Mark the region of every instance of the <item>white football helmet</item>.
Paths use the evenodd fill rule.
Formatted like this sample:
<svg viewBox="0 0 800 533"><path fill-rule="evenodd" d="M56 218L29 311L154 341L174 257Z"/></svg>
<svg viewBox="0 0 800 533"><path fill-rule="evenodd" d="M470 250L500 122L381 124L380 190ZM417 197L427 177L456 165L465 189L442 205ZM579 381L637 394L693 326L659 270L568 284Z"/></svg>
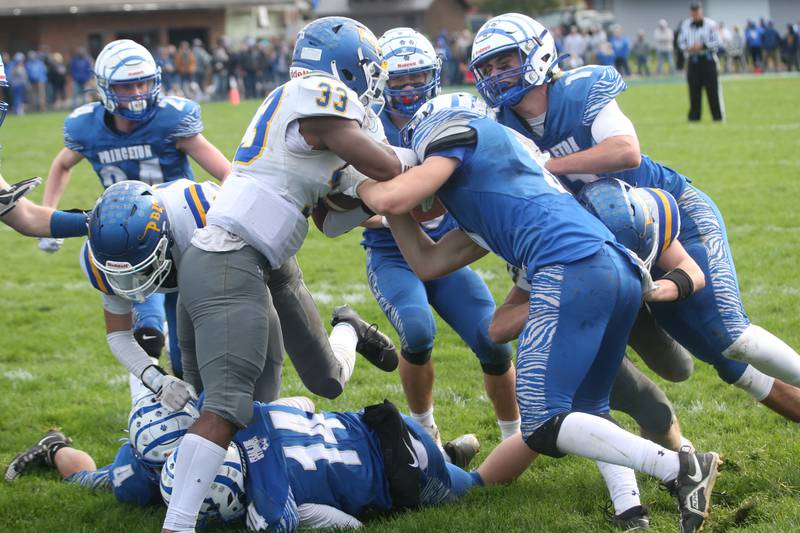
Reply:
<svg viewBox="0 0 800 533"><path fill-rule="evenodd" d="M542 24L525 15L514 13L509 13L492 18L483 25L474 38L471 59L469 66L477 81L476 88L491 107L517 104L528 91L535 87L548 83L559 70L558 63L562 59L558 56L553 36ZM506 70L494 75L484 76L480 69L487 60L497 55L517 50L520 66Z"/></svg>
<svg viewBox="0 0 800 533"><path fill-rule="evenodd" d="M205 527L216 524L233 522L244 516L246 509L246 503L244 483L245 472L238 447L232 442L228 448L226 456L212 483L200 509L197 523L198 527ZM160 491L165 503L169 504L173 488L175 466L180 448L178 446L170 456L161 471Z"/></svg>
<svg viewBox="0 0 800 533"><path fill-rule="evenodd" d="M401 27L388 30L382 35L379 40L384 59L387 63L389 79L384 91L387 112L411 117L423 103L438 95L440 90L441 59L437 55L431 43L425 36L411 28ZM398 88L392 89L390 86L392 78L417 73L425 73L425 81L417 84L410 88Z"/></svg>
<svg viewBox="0 0 800 533"><path fill-rule="evenodd" d="M161 70L148 50L132 40L124 39L114 41L106 45L97 57L94 69L97 82L96 91L101 102L107 111L133 121L142 121L148 119L155 111L161 88ZM141 93L119 94L115 91L115 86L125 85L144 81L148 88Z"/></svg>
<svg viewBox="0 0 800 533"><path fill-rule="evenodd" d="M188 429L199 416L195 401L190 401L181 411L173 411L165 407L158 401L153 393L141 395L131 409L128 423L130 443L140 459L150 466L160 467L176 447Z"/></svg>
<svg viewBox="0 0 800 533"><path fill-rule="evenodd" d="M424 160L427 147L431 141L447 136L463 133L470 129L467 124L477 118L489 117L494 118L494 114L481 99L469 93L464 92L441 94L423 105L400 132L402 142L405 146L413 149L420 161Z"/></svg>

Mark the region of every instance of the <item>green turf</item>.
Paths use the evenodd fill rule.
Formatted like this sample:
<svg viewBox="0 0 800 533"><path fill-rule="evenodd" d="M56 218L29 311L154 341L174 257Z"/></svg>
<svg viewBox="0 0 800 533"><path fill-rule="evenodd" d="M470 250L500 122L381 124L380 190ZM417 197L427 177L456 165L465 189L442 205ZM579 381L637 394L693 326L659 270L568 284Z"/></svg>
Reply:
<svg viewBox="0 0 800 533"><path fill-rule="evenodd" d="M725 215L745 304L752 320L800 347L797 310L800 305L800 287L795 276L800 240L800 216L795 204L800 198L800 105L800 78L725 80L728 123L686 123L687 99L685 84L634 85L619 101L636 125L644 152L692 177L695 184L713 197ZM125 373L106 348L100 299L83 278L78 263L79 240L69 241L57 255L44 255L35 245L2 226L0 230L2 339L0 345L0 463L4 466L19 450L31 444L48 426L59 425L102 465L111 461L126 422L129 403ZM701 449L719 450L726 460L709 531L800 531L798 428L721 382L706 364L697 363L694 377L682 384L662 384L676 406L685 433ZM457 504L403 515L370 525L373 531L607 531L601 509L607 496L595 466L585 459L541 460L512 486L474 492ZM117 504L110 494L95 494L59 482L55 473L40 470L9 486L0 482L0 531L157 531L163 517L163 508L141 509ZM440 320L434 357L438 378L435 394L437 420L446 437L476 431L484 444L480 459L498 442L498 433L475 357ZM388 332L391 328L368 291L359 236L354 232L334 242L312 232L299 255L308 285L317 296L322 317L328 317L334 305L347 300ZM61 147L63 113L10 118L0 131L3 173L8 181L47 173L51 159ZM383 374L361 361L345 394L335 402L317 400L321 409L356 409L387 397L404 404L398 376ZM220 103L203 106L207 137L230 156L258 103L248 101L236 109ZM677 514L672 499L651 480L640 476L643 499L652 509L654 531L675 531ZM88 165L83 162L76 170L61 206L90 207L102 188ZM510 286L500 261L489 257L477 264L498 300ZM293 370L286 369L283 392L289 396L304 392Z"/></svg>

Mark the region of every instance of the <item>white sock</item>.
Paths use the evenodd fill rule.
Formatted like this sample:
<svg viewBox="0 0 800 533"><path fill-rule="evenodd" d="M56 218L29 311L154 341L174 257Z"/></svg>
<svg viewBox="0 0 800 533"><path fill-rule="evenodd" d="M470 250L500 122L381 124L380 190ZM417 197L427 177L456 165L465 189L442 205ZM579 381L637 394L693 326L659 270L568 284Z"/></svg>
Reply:
<svg viewBox="0 0 800 533"><path fill-rule="evenodd" d="M751 324L734 343L724 351L723 355L729 358L749 363L765 374L772 376L795 386L800 386L800 355L783 341L769 332L758 326Z"/></svg>
<svg viewBox="0 0 800 533"><path fill-rule="evenodd" d="M341 322L334 326L329 337L329 343L336 358L339 362L341 366L341 382L343 385L347 383L352 375L354 369L356 356L356 346L358 341L358 337L356 331L350 324Z"/></svg>
<svg viewBox="0 0 800 533"><path fill-rule="evenodd" d="M627 467L650 474L665 482L675 479L679 471L678 454L624 430L610 421L600 417L585 413L573 412L564 418L558 435L556 444L559 451L578 455L595 460Z"/></svg>
<svg viewBox="0 0 800 533"><path fill-rule="evenodd" d="M151 392L141 381L139 378L129 373L129 385L131 396L131 401L132 405L141 397ZM153 365L158 365L158 360L151 357L150 359Z"/></svg>
<svg viewBox="0 0 800 533"><path fill-rule="evenodd" d="M599 461L597 461L597 465L604 479L614 506L615 512L618 515L636 506L641 505L638 487L634 471L630 468L625 467Z"/></svg>
<svg viewBox="0 0 800 533"><path fill-rule="evenodd" d="M500 429L501 433L501 440L504 440L511 436L515 434L520 433L521 423L521 419L517 418L519 419L508 421L497 419L497 423Z"/></svg>
<svg viewBox="0 0 800 533"><path fill-rule="evenodd" d="M759 371L751 365L748 365L744 372L740 377L733 385L745 391L753 397L756 401L761 402L769 395L773 387L775 379Z"/></svg>
<svg viewBox="0 0 800 533"><path fill-rule="evenodd" d="M432 405L431 408L426 411L422 413L417 413L411 412L412 419L422 426L425 427L437 427L433 415L434 408Z"/></svg>
<svg viewBox="0 0 800 533"><path fill-rule="evenodd" d="M214 479L226 456L227 450L200 436L192 433L187 433L183 438L180 444L180 452L175 467L175 476L172 494L166 515L163 528L176 531L191 529L195 527L200 508L208 492L211 483Z"/></svg>

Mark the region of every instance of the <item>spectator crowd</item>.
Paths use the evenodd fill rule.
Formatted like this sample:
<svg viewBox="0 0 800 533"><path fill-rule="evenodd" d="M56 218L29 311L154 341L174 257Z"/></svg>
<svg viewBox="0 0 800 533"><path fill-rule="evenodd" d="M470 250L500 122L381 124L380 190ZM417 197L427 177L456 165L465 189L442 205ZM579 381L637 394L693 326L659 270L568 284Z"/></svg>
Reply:
<svg viewBox="0 0 800 533"><path fill-rule="evenodd" d="M281 38L261 39L248 38L235 47L223 37L209 49L200 39L159 47L153 54L162 70L163 90L165 94L184 96L199 101L217 101L229 99L232 88L244 98L263 98L271 89L287 80L293 44ZM598 25L582 32L577 26L552 28L559 52L570 54L561 66L568 69L587 64L612 65L625 76L671 75L684 68L684 57L677 45L677 34L663 18L652 31L639 30L634 38L629 37L619 25L613 25L607 30ZM78 48L68 57L43 47L35 51L2 54L10 86L5 97L15 115L33 111L58 110L77 107L92 98L93 60L85 48ZM757 23L750 20L743 29L736 25L730 28L720 21L719 29L722 46L718 51L721 69L726 72L800 71L800 18L797 24L789 24L782 35L771 21L762 20ZM468 68L473 36L467 29L457 32L440 31L432 41L443 62L441 77L444 85L472 84L474 80Z"/></svg>

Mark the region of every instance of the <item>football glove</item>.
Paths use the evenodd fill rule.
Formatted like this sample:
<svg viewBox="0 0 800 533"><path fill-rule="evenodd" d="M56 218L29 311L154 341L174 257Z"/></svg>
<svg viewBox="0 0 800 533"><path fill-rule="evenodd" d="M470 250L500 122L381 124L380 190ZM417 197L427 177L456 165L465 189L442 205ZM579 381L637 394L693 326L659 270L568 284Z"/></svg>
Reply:
<svg viewBox="0 0 800 533"><path fill-rule="evenodd" d="M41 251L48 253L53 253L58 252L63 244L64 239L60 238L52 238L47 237L43 238L38 238L38 246Z"/></svg>
<svg viewBox="0 0 800 533"><path fill-rule="evenodd" d="M17 182L4 189L0 189L0 216L5 215L15 207L18 200L30 192L42 183L41 177L34 177Z"/></svg>
<svg viewBox="0 0 800 533"><path fill-rule="evenodd" d="M141 378L142 383L148 388L155 393L157 399L167 408L171 410L176 411L183 409L190 400L197 400L197 393L192 385L174 376L167 375L163 369L156 365L150 365L143 372Z"/></svg>

